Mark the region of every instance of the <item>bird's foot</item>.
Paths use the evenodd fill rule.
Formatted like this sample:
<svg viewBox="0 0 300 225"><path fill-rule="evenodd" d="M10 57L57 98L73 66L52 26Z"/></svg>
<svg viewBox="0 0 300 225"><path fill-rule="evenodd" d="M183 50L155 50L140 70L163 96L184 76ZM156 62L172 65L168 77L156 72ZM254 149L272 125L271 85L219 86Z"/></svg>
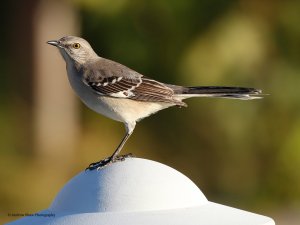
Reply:
<svg viewBox="0 0 300 225"><path fill-rule="evenodd" d="M98 170L103 168L111 164L116 162L123 161L127 158L131 158L135 156L131 153L124 155L119 155L113 158L112 156L106 158L97 162L92 163L85 169L88 170L93 170L97 169Z"/></svg>

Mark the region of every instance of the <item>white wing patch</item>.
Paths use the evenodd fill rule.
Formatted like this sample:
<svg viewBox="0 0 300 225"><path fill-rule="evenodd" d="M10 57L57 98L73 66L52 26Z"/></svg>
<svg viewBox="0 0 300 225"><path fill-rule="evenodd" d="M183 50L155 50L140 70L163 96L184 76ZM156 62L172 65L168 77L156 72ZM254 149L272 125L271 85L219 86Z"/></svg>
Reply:
<svg viewBox="0 0 300 225"><path fill-rule="evenodd" d="M103 78L96 81L92 81L86 80L82 81L87 85L93 89L100 95L104 95L119 98L130 98L135 96L134 91L137 87L139 87L142 83L143 82L141 77L133 78L129 78L112 76L110 77Z"/></svg>
<svg viewBox="0 0 300 225"><path fill-rule="evenodd" d="M110 95L111 97L122 98L129 98L135 95L134 94L134 93L130 91L122 91L115 93L111 93Z"/></svg>

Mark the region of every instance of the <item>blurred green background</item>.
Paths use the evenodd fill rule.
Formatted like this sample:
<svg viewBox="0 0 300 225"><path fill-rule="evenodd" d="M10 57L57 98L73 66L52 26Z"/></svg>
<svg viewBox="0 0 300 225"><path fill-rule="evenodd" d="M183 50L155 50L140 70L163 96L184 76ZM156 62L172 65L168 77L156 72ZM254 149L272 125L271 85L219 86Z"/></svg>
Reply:
<svg viewBox="0 0 300 225"><path fill-rule="evenodd" d="M1 30L0 66L1 70L0 95L0 223L11 221L18 217L9 217L7 213L31 213L47 208L64 183L91 163L112 153L125 132L122 124L103 117L86 108L75 96L68 85L64 62L57 50L45 44L48 40L57 39L65 35L78 35L87 39L99 55L119 62L143 74L164 82L185 85L221 85L257 87L269 95L262 100L244 101L221 99L187 99L189 107L181 109L175 107L161 112L140 122L121 153L133 152L136 156L155 160L171 166L187 175L199 186L209 200L273 217L277 224L299 224L300 218L300 16L300 1L218 0L155 0L151 1L135 0L82 0L64 1L30 0L3 2L0 16Z"/></svg>

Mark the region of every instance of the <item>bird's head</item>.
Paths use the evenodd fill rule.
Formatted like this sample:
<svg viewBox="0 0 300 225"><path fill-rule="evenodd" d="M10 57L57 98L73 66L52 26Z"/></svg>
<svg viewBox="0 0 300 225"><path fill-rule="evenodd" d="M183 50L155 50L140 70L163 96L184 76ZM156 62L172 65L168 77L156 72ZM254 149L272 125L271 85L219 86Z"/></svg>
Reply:
<svg viewBox="0 0 300 225"><path fill-rule="evenodd" d="M49 44L57 47L62 55L66 62L71 59L80 64L82 64L86 62L94 57L97 57L97 55L92 48L88 42L82 38L73 36L67 36L63 37L58 40L53 40L46 42Z"/></svg>

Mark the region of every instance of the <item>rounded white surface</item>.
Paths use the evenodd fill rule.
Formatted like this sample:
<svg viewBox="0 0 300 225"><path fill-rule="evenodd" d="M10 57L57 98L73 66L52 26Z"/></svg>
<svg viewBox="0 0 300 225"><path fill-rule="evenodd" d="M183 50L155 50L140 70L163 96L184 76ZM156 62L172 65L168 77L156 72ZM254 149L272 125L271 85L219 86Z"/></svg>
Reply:
<svg viewBox="0 0 300 225"><path fill-rule="evenodd" d="M86 212L116 212L176 209L199 206L207 203L207 199L195 184L188 178L181 173L172 168L157 162L138 158L130 158L123 161L112 164L99 170L81 172L66 184L56 197L49 209L50 211L57 212L88 213Z"/></svg>
<svg viewBox="0 0 300 225"><path fill-rule="evenodd" d="M28 216L12 222L8 225L87 225L114 225L118 224L127 225L139 224L148 225L159 224L182 225L204 225L208 224L213 225L275 225L274 221L270 218L241 210L209 202L195 184L185 176L177 171L165 165L153 161L136 158L132 158L121 162L115 163L98 171L88 171L80 173L71 180L64 186L48 209L38 212L32 216Z"/></svg>

